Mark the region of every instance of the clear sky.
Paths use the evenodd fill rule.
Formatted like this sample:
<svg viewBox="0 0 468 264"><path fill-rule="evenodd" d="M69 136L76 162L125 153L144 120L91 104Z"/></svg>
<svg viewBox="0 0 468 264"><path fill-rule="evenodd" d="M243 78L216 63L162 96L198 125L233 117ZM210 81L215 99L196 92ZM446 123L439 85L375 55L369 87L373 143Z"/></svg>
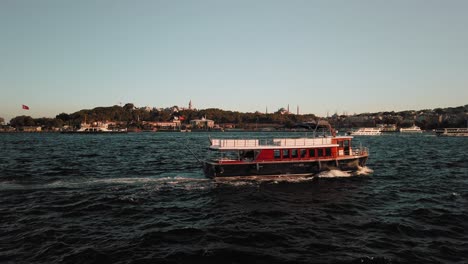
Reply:
<svg viewBox="0 0 468 264"><path fill-rule="evenodd" d="M12 117L25 114L35 117L53 117L62 112L71 113L79 110L130 102L138 106L166 107L175 105L186 106L191 99L195 108L203 109L212 107L243 112L266 111L272 112L289 104L292 112L299 105L301 113L312 113L323 116L328 112L350 113L428 109L468 104L468 1L464 0L343 0L305 1L287 0L246 0L224 1L186 0L142 1L98 0L94 1L0 0L0 116L9 121ZM29 105L31 111L21 110L21 104Z"/></svg>

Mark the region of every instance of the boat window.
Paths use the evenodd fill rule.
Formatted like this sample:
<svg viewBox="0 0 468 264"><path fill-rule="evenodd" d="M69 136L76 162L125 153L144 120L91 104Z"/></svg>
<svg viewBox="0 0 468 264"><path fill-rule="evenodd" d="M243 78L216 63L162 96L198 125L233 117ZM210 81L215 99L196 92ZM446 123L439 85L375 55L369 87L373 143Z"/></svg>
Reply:
<svg viewBox="0 0 468 264"><path fill-rule="evenodd" d="M254 159L256 160L258 157L261 151L259 150L255 150L254 153Z"/></svg>
<svg viewBox="0 0 468 264"><path fill-rule="evenodd" d="M229 151L231 152L222 152L218 153L220 158L223 160L239 160L240 158L241 157L239 152L233 152Z"/></svg>
<svg viewBox="0 0 468 264"><path fill-rule="evenodd" d="M306 149L301 149L300 152L300 157L302 158L306 157L307 151Z"/></svg>
<svg viewBox="0 0 468 264"><path fill-rule="evenodd" d="M254 152L253 150L250 150L246 151L241 151L241 158L244 160L253 160L254 158Z"/></svg>
<svg viewBox="0 0 468 264"><path fill-rule="evenodd" d="M338 144L339 142L339 148L343 148L344 144L343 141L339 141Z"/></svg>
<svg viewBox="0 0 468 264"><path fill-rule="evenodd" d="M325 156L331 156L331 148L326 148L325 151Z"/></svg>
<svg viewBox="0 0 468 264"><path fill-rule="evenodd" d="M344 140L344 153L345 155L349 155L350 153L350 140L346 140L345 142Z"/></svg>
<svg viewBox="0 0 468 264"><path fill-rule="evenodd" d="M279 159L281 156L280 150L274 150L274 157L275 159Z"/></svg>
<svg viewBox="0 0 468 264"><path fill-rule="evenodd" d="M319 157L323 157L324 155L323 149L317 149L317 154L318 152L317 156Z"/></svg>
<svg viewBox="0 0 468 264"><path fill-rule="evenodd" d="M309 149L309 157L315 157L316 156L315 151L315 149Z"/></svg>
<svg viewBox="0 0 468 264"><path fill-rule="evenodd" d="M290 150L288 149L283 149L282 156L282 158L289 158L289 154Z"/></svg>
<svg viewBox="0 0 468 264"><path fill-rule="evenodd" d="M297 158L298 156L298 149L293 149L291 153L291 157L293 158Z"/></svg>

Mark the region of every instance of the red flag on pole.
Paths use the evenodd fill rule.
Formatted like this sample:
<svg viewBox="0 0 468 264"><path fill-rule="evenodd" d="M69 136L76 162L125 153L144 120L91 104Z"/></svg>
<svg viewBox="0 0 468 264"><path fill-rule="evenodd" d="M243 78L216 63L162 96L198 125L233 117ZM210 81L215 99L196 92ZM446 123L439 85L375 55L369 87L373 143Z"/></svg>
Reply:
<svg viewBox="0 0 468 264"><path fill-rule="evenodd" d="M29 110L29 107L25 105L22 105L22 109L27 110Z"/></svg>

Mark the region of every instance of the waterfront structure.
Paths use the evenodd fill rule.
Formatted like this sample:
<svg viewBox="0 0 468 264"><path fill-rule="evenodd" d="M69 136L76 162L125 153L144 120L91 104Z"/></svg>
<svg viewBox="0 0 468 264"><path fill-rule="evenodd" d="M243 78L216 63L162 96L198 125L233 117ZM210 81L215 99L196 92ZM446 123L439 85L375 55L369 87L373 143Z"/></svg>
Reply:
<svg viewBox="0 0 468 264"><path fill-rule="evenodd" d="M190 124L192 128L205 129L210 129L214 128L215 125L213 120L206 119L206 117L202 117L201 119L195 119L190 121Z"/></svg>
<svg viewBox="0 0 468 264"><path fill-rule="evenodd" d="M39 126L25 126L18 128L18 131L23 132L41 132L42 130L43 129Z"/></svg>

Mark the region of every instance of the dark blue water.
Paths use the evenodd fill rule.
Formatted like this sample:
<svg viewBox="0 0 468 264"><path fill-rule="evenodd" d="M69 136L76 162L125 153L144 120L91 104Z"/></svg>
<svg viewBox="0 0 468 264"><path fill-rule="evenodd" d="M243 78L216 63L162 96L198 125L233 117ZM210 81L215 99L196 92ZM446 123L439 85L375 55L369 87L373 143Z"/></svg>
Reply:
<svg viewBox="0 0 468 264"><path fill-rule="evenodd" d="M0 135L0 263L291 263L466 263L468 259L468 202L468 138L440 138L428 135L364 137L354 138L370 148L368 167L374 171L357 177L335 171L315 178L284 181L215 181L204 178L199 164L186 148L187 143L201 159L207 153L208 133L131 133L122 135L5 134ZM225 133L210 135L236 137L253 136L246 133Z"/></svg>

